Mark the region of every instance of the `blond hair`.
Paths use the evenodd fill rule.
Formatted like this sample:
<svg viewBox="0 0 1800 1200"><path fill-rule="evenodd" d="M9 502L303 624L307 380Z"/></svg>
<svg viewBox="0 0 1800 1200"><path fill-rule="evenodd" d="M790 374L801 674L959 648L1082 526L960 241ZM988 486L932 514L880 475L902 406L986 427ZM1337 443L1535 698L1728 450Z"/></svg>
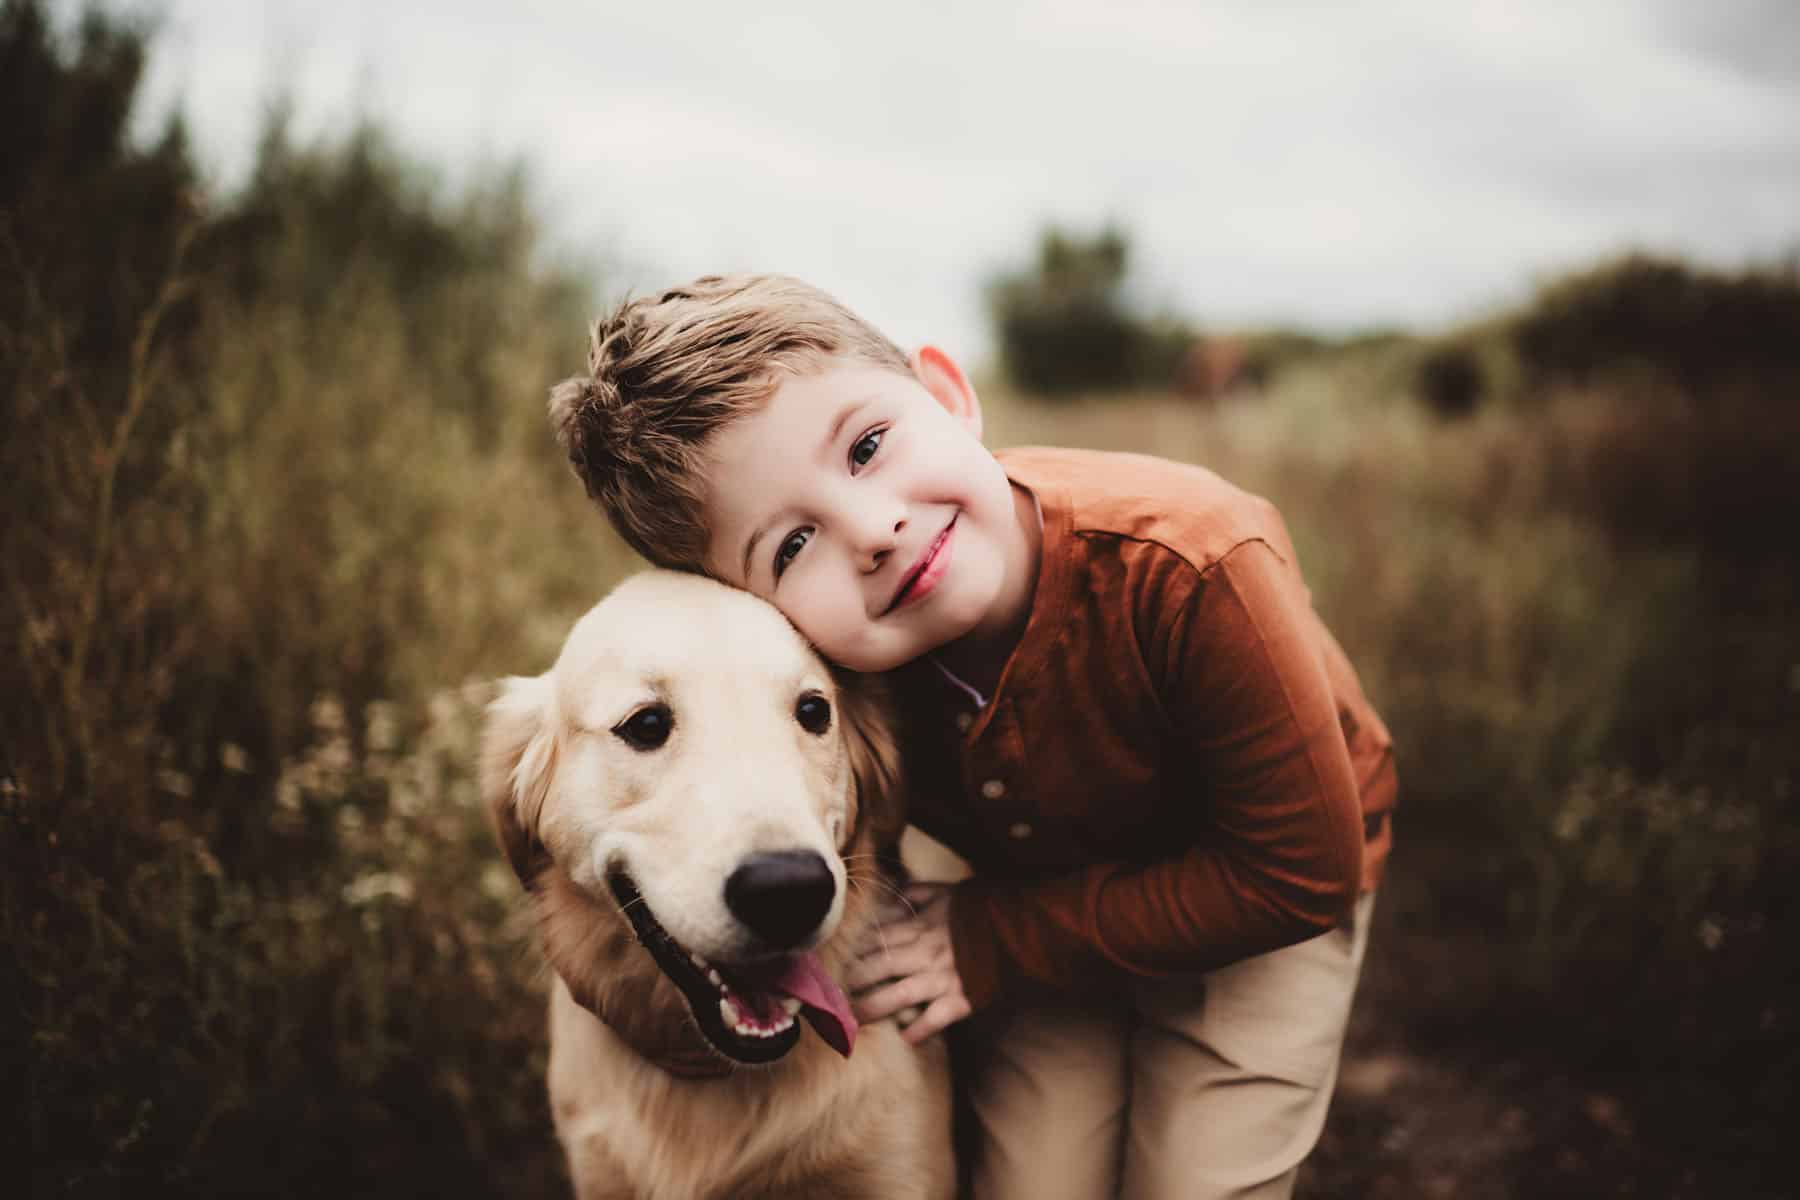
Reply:
<svg viewBox="0 0 1800 1200"><path fill-rule="evenodd" d="M892 342L830 296L798 280L778 275L706 276L656 296L628 300L592 326L587 373L561 382L550 391L549 414L557 437L584 486L628 544L651 562L670 568L704 571L706 549L704 451L706 440L739 416L758 410L778 386L781 374L821 369L828 359L843 357L909 372L908 356Z"/></svg>

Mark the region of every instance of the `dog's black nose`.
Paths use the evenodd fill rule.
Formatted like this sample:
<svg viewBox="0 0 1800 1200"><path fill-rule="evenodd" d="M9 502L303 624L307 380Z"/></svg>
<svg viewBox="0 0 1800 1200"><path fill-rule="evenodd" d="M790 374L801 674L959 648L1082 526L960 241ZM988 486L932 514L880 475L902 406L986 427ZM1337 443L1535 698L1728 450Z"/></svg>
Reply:
<svg viewBox="0 0 1800 1200"><path fill-rule="evenodd" d="M787 948L798 944L816 929L829 910L835 894L835 882L826 861L814 851L783 851L757 854L745 859L725 882L725 898L728 908L739 920L773 948Z"/></svg>

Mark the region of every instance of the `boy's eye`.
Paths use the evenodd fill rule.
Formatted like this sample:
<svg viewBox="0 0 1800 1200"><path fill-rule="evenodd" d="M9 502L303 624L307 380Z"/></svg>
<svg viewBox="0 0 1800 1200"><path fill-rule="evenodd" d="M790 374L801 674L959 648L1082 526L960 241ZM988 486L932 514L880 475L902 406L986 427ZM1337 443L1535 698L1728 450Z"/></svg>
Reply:
<svg viewBox="0 0 1800 1200"><path fill-rule="evenodd" d="M857 466L864 466L873 458L881 443L886 430L876 429L867 433L852 446L850 453L851 460Z"/></svg>
<svg viewBox="0 0 1800 1200"><path fill-rule="evenodd" d="M776 552L774 564L774 574L778 579L786 567L804 546L810 537L810 530L801 529L791 532L780 544Z"/></svg>

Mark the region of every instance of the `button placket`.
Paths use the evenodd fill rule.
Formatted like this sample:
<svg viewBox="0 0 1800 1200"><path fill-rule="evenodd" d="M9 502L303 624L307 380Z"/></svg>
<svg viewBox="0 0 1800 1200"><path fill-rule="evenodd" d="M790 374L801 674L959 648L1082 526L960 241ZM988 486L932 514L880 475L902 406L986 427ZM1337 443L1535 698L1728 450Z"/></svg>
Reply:
<svg viewBox="0 0 1800 1200"><path fill-rule="evenodd" d="M989 836L1002 842L1022 846L1036 837L1035 815L1026 801L1013 787L1012 769L1021 761L1022 750L1018 727L1008 711L1004 709L993 713L984 728L982 742L992 752L981 762L969 760L965 777L979 798L980 822L989 832Z"/></svg>

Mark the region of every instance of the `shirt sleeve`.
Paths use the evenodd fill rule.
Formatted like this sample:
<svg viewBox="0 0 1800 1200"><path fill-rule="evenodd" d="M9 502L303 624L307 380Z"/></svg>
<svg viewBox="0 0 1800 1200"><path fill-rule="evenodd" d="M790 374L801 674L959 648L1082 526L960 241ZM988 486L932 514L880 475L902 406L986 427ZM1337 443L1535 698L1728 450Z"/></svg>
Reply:
<svg viewBox="0 0 1800 1200"><path fill-rule="evenodd" d="M957 885L950 916L956 959L971 1005L980 1008L1019 982L1057 990L1091 987L1117 978L1207 970L1309 938L1332 928L1353 905L1360 883L1363 841L1359 794L1317 632L1319 625L1297 571L1262 541L1246 541L1201 572L1186 567L1188 588L1145 649L1171 729L1172 754L1189 759L1177 773L1193 794L1174 798L1183 807L1169 858L1148 864L1100 863L1060 878L1025 883L977 878Z"/></svg>

